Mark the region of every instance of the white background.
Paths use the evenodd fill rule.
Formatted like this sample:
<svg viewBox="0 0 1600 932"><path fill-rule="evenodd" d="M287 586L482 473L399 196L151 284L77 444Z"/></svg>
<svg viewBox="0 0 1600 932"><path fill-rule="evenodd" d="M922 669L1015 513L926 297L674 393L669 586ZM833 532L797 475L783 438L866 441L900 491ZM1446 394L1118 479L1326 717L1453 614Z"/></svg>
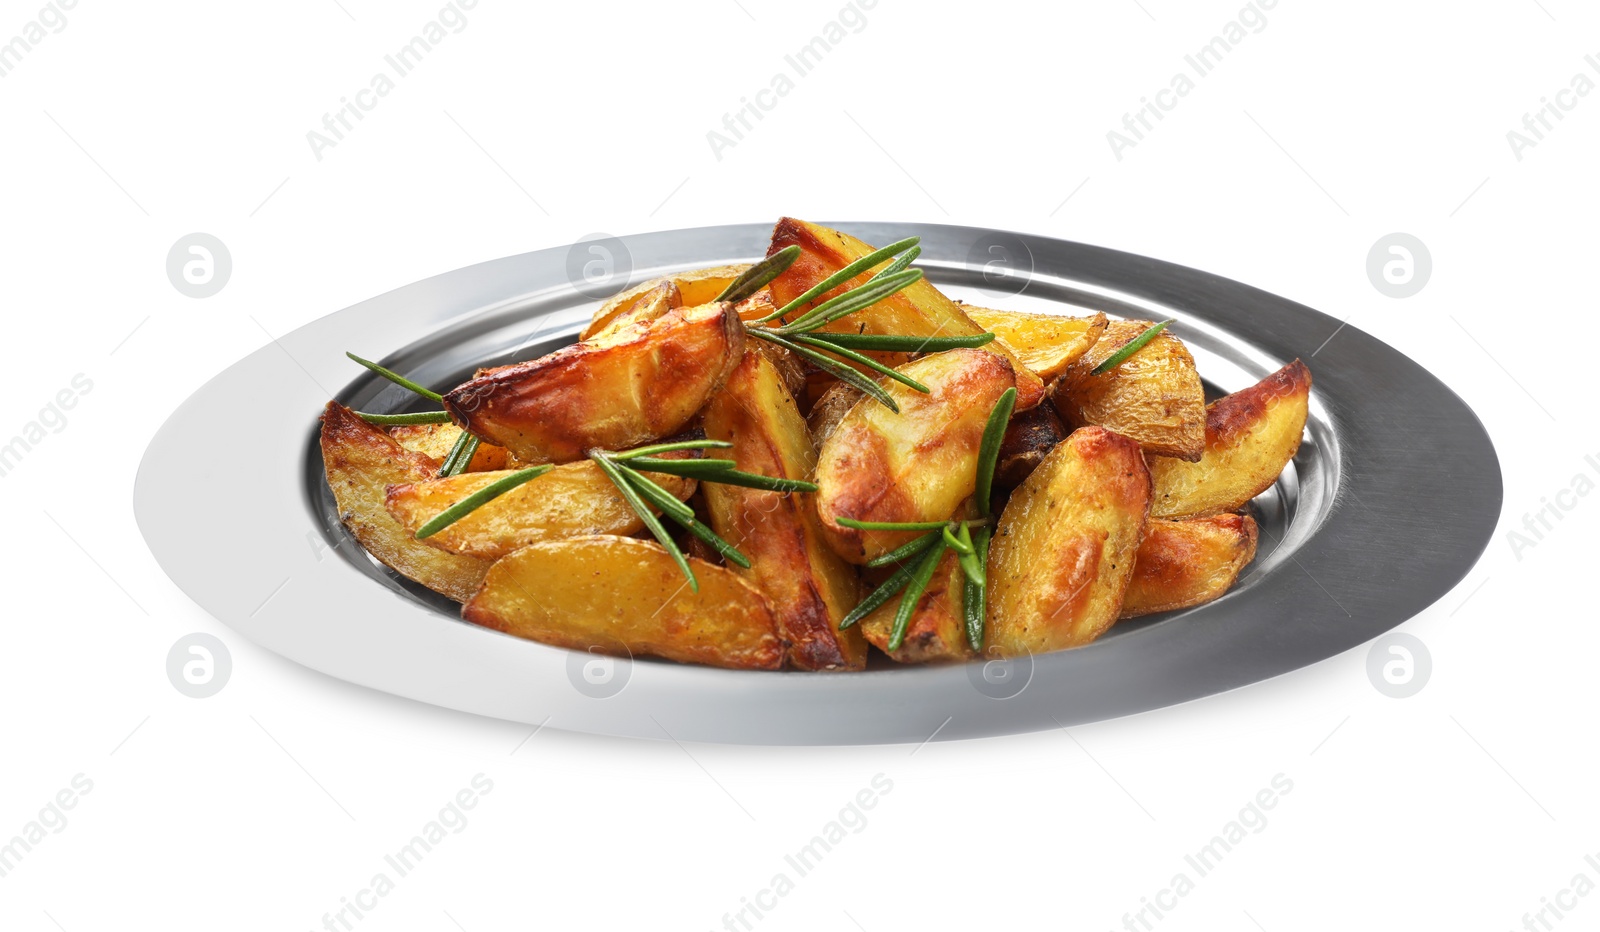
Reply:
<svg viewBox="0 0 1600 932"><path fill-rule="evenodd" d="M1512 929L1584 874L1599 881L1600 821L1592 779L1594 611L1572 584L1590 577L1600 501L1580 496L1542 543L1516 552L1506 536L1600 457L1589 396L1599 94L1585 98L1519 161L1505 136L1600 53L1600 16L1577 0L1505 0L1483 4L1284 1L1141 142L1116 158L1105 136L1240 12L1238 0L944 5L884 0L742 140L716 157L706 136L839 15L839 2L712 0L679 4L530 4L485 0L337 146L315 158L305 136L440 10L437 0L297 0L276 4L82 2L0 82L5 359L0 436L9 439L80 372L94 387L0 484L7 519L0 840L21 828L79 772L94 782L69 818L0 880L0 927L10 930L316 929L478 772L494 782L470 818L355 926L363 931L533 928L713 929L767 886L795 852L879 773L894 783L868 818L754 928L823 930L982 927L1118 928L1186 868L1185 862L1280 773L1294 784L1265 821L1153 929ZM134 528L129 494L143 446L169 412L205 380L277 334L404 283L482 260L612 234L772 219L784 213L811 218L960 222L1093 242L1215 271L1319 308L1394 345L1446 380L1481 414L1496 439L1507 486L1503 521L1482 562L1454 592L1404 626L1432 651L1433 677L1413 699L1387 699L1367 680L1365 648L1233 693L1141 716L1044 734L921 746L768 750L602 739L471 718L344 685L257 649L194 607L159 571ZM233 652L233 679L213 699L187 699L168 684L164 658L176 638L199 630L220 636ZM182 297L164 272L168 248L195 230L218 235L233 253L233 278L214 298ZM1414 298L1384 298L1364 270L1372 243L1395 230L1421 237L1433 255L1432 279ZM40 0L2 0L0 42L21 33ZM1551 927L1600 924L1600 896L1587 896ZM242 533L226 501L210 501L220 548Z"/></svg>

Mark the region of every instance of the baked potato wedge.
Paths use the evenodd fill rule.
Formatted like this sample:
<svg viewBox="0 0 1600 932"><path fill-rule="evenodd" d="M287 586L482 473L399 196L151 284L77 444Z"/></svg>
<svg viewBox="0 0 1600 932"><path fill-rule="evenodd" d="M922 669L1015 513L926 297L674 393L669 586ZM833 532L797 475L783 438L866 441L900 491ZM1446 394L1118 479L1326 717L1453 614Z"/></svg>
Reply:
<svg viewBox="0 0 1600 932"><path fill-rule="evenodd" d="M988 605L984 651L1001 656L1018 656L1075 647L1092 642L1116 621L1136 564L1136 556L1147 522L1151 492L1150 477L1138 443L1103 428L1092 426L1078 429L1059 445L1012 495L1003 512L992 541L987 567Z"/></svg>
<svg viewBox="0 0 1600 932"><path fill-rule="evenodd" d="M892 652L888 648L900 602L898 597L890 599L862 619L858 625L868 641L895 661L908 664L959 661L971 658L965 627L964 605L965 575L954 552L946 552L913 611L900 648Z"/></svg>
<svg viewBox="0 0 1600 932"><path fill-rule="evenodd" d="M1051 393L1055 405L1069 427L1101 426L1137 441L1149 453L1194 462L1199 461L1205 445L1205 393L1191 353L1168 328L1112 370L1097 376L1091 370L1152 326L1148 321L1118 321L1110 324L1091 348L1065 371Z"/></svg>
<svg viewBox="0 0 1600 932"><path fill-rule="evenodd" d="M1021 484L1054 448L1067 437L1068 432L1051 405L1040 405L1028 411L1013 415L1002 440L997 460L995 480L1001 487L1014 487Z"/></svg>
<svg viewBox="0 0 1600 932"><path fill-rule="evenodd" d="M588 341L582 341L538 359L488 371L444 394L444 406L455 422L486 441L503 447L526 463L563 463L582 459L591 448L624 449L674 433L683 427L712 397L744 356L745 330L732 305L723 303L670 311L656 320L639 322Z"/></svg>
<svg viewBox="0 0 1600 932"><path fill-rule="evenodd" d="M1123 619L1195 606L1217 599L1227 592L1255 555L1258 538L1257 522L1247 515L1229 514L1182 520L1151 519L1137 553L1133 575L1124 598L1119 618Z"/></svg>
<svg viewBox="0 0 1600 932"><path fill-rule="evenodd" d="M1016 359L1047 383L1051 382L1088 351L1106 330L1109 322L1102 312L1090 317L1075 317L999 310L963 305L963 309L972 320L985 330L995 333L997 342L1004 344Z"/></svg>
<svg viewBox="0 0 1600 932"><path fill-rule="evenodd" d="M824 331L921 336L968 336L985 332L966 313L925 278L872 306L824 326ZM801 248L800 256L770 286L774 303L781 307L844 267L878 249L842 232L785 216L774 228L768 256L793 244ZM997 340L983 349L1010 359L1016 368L1017 410L1027 410L1044 399L1044 384ZM877 269L860 274L833 291L819 296L817 304L865 283ZM905 353L872 353L886 364L896 368L910 359Z"/></svg>
<svg viewBox="0 0 1600 932"><path fill-rule="evenodd" d="M462 430L454 424L422 424L418 425L401 425L390 428L389 435L405 449L411 452L422 453L442 463L461 436ZM510 464L509 454L504 448L481 442L467 468L467 472L477 472L508 469Z"/></svg>
<svg viewBox="0 0 1600 932"><path fill-rule="evenodd" d="M864 563L909 541L917 532L851 529L838 523L841 518L870 522L918 522L946 520L974 492L979 444L989 415L1000 396L1015 385L1015 369L1008 358L982 349L963 348L927 355L898 369L931 390L924 394L887 378L881 383L900 408L898 414L872 398L862 397L842 418L821 447L816 475L818 512L831 547L851 563Z"/></svg>
<svg viewBox="0 0 1600 932"><path fill-rule="evenodd" d="M603 472L591 460L558 465L546 474L506 492L422 541L442 551L495 560L532 543L596 534L631 535L643 530L643 523ZM491 471L389 486L384 502L388 512L413 535L429 521L460 500L510 475L512 471ZM693 479L650 473L650 478L680 500L688 499L697 485Z"/></svg>
<svg viewBox="0 0 1600 932"><path fill-rule="evenodd" d="M693 307L711 303L741 274L749 269L750 265L728 265L691 270L649 280L620 292L606 301L594 312L590 323L580 334L580 339L586 340L597 334L620 315L633 308L642 296L666 284L670 284L678 295L678 303L673 305Z"/></svg>
<svg viewBox="0 0 1600 932"><path fill-rule="evenodd" d="M647 322L663 317L668 311L685 306L680 291L671 279L660 279L625 306L619 308L600 326L591 332L587 329L579 339L590 340L603 338L607 334L624 328L634 323Z"/></svg>
<svg viewBox="0 0 1600 932"><path fill-rule="evenodd" d="M785 648L765 596L728 569L690 559L700 590L691 591L674 560L659 544L626 537L598 535L545 542L522 548L494 563L478 592L462 607L464 620L516 636L576 650L594 650L617 655L648 655L675 661L741 669L778 669L784 660Z"/></svg>
<svg viewBox="0 0 1600 932"><path fill-rule="evenodd" d="M1255 385L1212 402L1206 412L1204 451L1198 462L1190 463L1155 457L1149 463L1155 491L1151 514L1165 518L1202 516L1237 510L1272 485L1299 448L1307 418L1311 373L1298 358Z"/></svg>
<svg viewBox="0 0 1600 932"><path fill-rule="evenodd" d="M782 493L710 482L702 486L712 529L748 557L752 565L747 571L734 567L766 595L783 637L789 642L790 665L806 670L859 669L866 665L867 645L857 628L838 631L839 623L860 598L856 569L833 552L824 539L810 493ZM774 477L809 480L815 469L817 453L795 401L777 369L761 352L751 349L704 411L703 428L710 439L732 442L732 448L714 454L735 460L738 470Z"/></svg>
<svg viewBox="0 0 1600 932"><path fill-rule="evenodd" d="M422 482L436 477L441 462L423 453L407 451L395 439L336 402L329 402L323 415L320 441L327 481L337 504L340 520L367 552L399 574L456 601L464 601L474 594L489 568L489 561L447 553L415 540L412 532L396 521L383 506L388 485Z"/></svg>

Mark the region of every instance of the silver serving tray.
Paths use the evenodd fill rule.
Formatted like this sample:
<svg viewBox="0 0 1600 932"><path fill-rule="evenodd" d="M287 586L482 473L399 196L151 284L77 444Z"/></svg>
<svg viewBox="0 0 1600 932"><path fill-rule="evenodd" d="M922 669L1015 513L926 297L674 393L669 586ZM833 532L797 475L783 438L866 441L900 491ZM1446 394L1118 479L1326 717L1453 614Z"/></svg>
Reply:
<svg viewBox="0 0 1600 932"><path fill-rule="evenodd" d="M440 706L520 722L601 734L758 744L836 744L941 740L1031 731L1120 716L1202 697L1291 671L1358 646L1427 608L1464 578L1487 544L1500 511L1502 487L1496 452L1475 414L1451 390L1407 357L1367 334L1299 304L1218 276L1135 255L1035 236L942 225L845 223L838 226L872 243L922 236L921 268L952 297L988 306L1159 319L1173 316L1214 396L1245 387L1299 356L1315 377L1305 441L1278 484L1254 502L1262 533L1259 554L1232 593L1206 606L1121 624L1089 647L1003 663L877 668L854 674L736 672L644 660L615 662L515 638L459 621L455 605L400 578L368 557L341 528L322 476L316 419L329 396L366 411L410 410L417 399L347 361L346 349L371 357L428 385L452 386L479 366L533 357L572 341L599 299L582 274L586 262L608 257L585 243L491 261L418 282L315 321L264 347L205 384L168 419L145 452L134 492L137 521L158 562L180 588L215 617L264 648L334 677ZM771 227L753 224L636 235L599 243L615 262L607 293L671 270L753 260L763 255ZM998 255L1011 274L986 279L983 264Z"/></svg>

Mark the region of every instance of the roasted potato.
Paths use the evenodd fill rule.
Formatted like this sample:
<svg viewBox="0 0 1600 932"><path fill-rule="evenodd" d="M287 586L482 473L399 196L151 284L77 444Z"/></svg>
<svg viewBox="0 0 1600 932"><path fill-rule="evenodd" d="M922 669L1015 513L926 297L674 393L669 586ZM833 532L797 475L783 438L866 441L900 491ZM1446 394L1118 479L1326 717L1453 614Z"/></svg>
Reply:
<svg viewBox="0 0 1600 932"><path fill-rule="evenodd" d="M862 391L846 382L836 380L816 401L807 417L808 425L814 444L820 447L832 433L842 419L862 396Z"/></svg>
<svg viewBox="0 0 1600 932"><path fill-rule="evenodd" d="M1013 356L1047 383L1051 382L1088 351L1107 329L1109 321L1103 313L1083 318L999 310L963 305L963 309L972 320L984 329L996 334L996 340L1006 346Z"/></svg>
<svg viewBox="0 0 1600 932"><path fill-rule="evenodd" d="M389 429L389 435L408 451L422 453L441 462L447 457L462 434L461 429L453 424L398 425ZM504 448L481 442L467 469L468 473L508 469L510 461L508 453Z"/></svg>
<svg viewBox="0 0 1600 932"><path fill-rule="evenodd" d="M1248 515L1229 514L1183 520L1151 519L1137 553L1133 575L1123 601L1120 619L1190 607L1213 601L1227 592L1255 555L1258 536L1257 523Z"/></svg>
<svg viewBox="0 0 1600 932"><path fill-rule="evenodd" d="M922 336L965 336L983 333L983 329L925 278L881 302L821 328L825 331ZM787 270L770 284L774 303L783 306L835 272L878 249L839 231L787 217L780 219L773 232L769 255L792 245L800 246L801 254ZM1016 368L1017 410L1027 410L1044 399L1044 384L997 340L984 348L1010 359ZM817 299L818 303L865 283L877 269L866 271ZM871 354L897 368L909 359L905 353Z"/></svg>
<svg viewBox="0 0 1600 932"><path fill-rule="evenodd" d="M858 629L838 630L839 623L860 598L856 570L828 548L809 493L782 493L708 482L703 488L713 530L751 560L750 570L739 570L767 596L782 635L790 642L789 663L801 669L861 669L866 663L867 646ZM761 352L751 350L704 412L703 427L709 438L732 442L732 449L714 453L734 460L739 470L773 477L810 480L818 455L794 399L778 371Z"/></svg>
<svg viewBox="0 0 1600 932"><path fill-rule="evenodd" d="M1188 463L1153 457L1150 467L1155 489L1152 514L1158 517L1193 517L1237 510L1272 485L1299 448L1307 416L1311 373L1298 359L1251 387L1216 400L1206 411L1204 452L1198 462Z"/></svg>
<svg viewBox="0 0 1600 932"><path fill-rule="evenodd" d="M366 551L399 574L457 601L464 601L475 592L489 569L489 561L447 553L415 540L411 532L394 520L384 507L386 487L396 484L422 482L437 476L439 461L425 454L407 451L384 431L362 420L350 409L330 401L322 417L321 446L327 481L337 504L340 520Z"/></svg>
<svg viewBox="0 0 1600 932"><path fill-rule="evenodd" d="M671 311L656 320L636 323L591 341L582 341L535 360L489 371L449 391L443 403L457 424L529 463L563 463L583 458L591 448L624 449L674 433L698 413L744 356L745 330L732 305L724 303Z"/></svg>
<svg viewBox="0 0 1600 932"><path fill-rule="evenodd" d="M1015 368L1005 356L969 348L928 355L899 368L931 390L925 394L886 378L882 384L901 409L898 414L870 397L862 397L845 415L821 447L817 471L817 508L831 547L848 561L862 564L911 540L915 532L856 530L838 524L840 518L877 522L916 522L946 520L975 489L978 448L987 419L1000 396L1015 384Z"/></svg>
<svg viewBox="0 0 1600 932"><path fill-rule="evenodd" d="M1055 406L1070 427L1098 425L1136 440L1149 453L1195 462L1200 458L1205 446L1205 393L1191 353L1168 328L1115 368L1099 376L1091 374L1094 368L1151 326L1148 321L1120 321L1110 324L1092 347L1066 370L1051 392Z"/></svg>
<svg viewBox="0 0 1600 932"><path fill-rule="evenodd" d="M600 535L546 542L522 548L494 563L480 589L464 606L462 614L467 621L520 637L577 650L595 650L618 655L644 655L727 668L778 669L784 660L785 646L765 597L730 570L696 560L690 561L699 583L698 593L690 588L672 557L658 544L632 538Z"/></svg>
<svg viewBox="0 0 1600 932"><path fill-rule="evenodd" d="M489 501L461 519L423 540L425 544L449 552L494 560L528 544L571 537L598 534L631 535L643 530L643 523L605 475L591 460L564 464ZM420 527L463 498L512 474L510 470L461 475L391 486L387 491L385 504L390 514L414 535ZM653 473L649 478L680 499L687 499L696 488L695 480Z"/></svg>
<svg viewBox="0 0 1600 932"><path fill-rule="evenodd" d="M684 306L682 296L676 284L669 279L660 279L624 307L619 308L608 320L592 332L587 329L579 339L590 340L603 339L607 334L620 330L634 323L643 323L656 320L672 310Z"/></svg>
<svg viewBox="0 0 1600 932"><path fill-rule="evenodd" d="M590 323L580 335L580 339L588 339L607 327L617 316L633 308L642 295L669 283L678 295L678 303L673 305L693 307L713 302L740 274L749 269L750 265L732 265L705 268L676 273L661 278L651 279L639 285L624 290L606 301L594 312Z"/></svg>
<svg viewBox="0 0 1600 932"><path fill-rule="evenodd" d="M1136 556L1147 522L1151 492L1150 477L1138 443L1105 429L1091 426L1075 431L1049 455L1009 499L993 537L987 567L988 586L985 652L1007 657L1077 647L1093 641L1116 621L1136 564Z"/></svg>
<svg viewBox="0 0 1600 932"><path fill-rule="evenodd" d="M892 651L888 648L900 602L899 597L891 598L872 612L857 625L871 644L899 663L924 663L966 660L972 656L965 629L964 601L965 575L954 552L946 552L911 615L902 644L898 650Z"/></svg>
<svg viewBox="0 0 1600 932"><path fill-rule="evenodd" d="M1051 405L1040 405L1026 412L1014 415L1009 423L999 451L995 477L997 484L1004 487L1014 487L1021 484L1054 448L1067 437L1068 432Z"/></svg>

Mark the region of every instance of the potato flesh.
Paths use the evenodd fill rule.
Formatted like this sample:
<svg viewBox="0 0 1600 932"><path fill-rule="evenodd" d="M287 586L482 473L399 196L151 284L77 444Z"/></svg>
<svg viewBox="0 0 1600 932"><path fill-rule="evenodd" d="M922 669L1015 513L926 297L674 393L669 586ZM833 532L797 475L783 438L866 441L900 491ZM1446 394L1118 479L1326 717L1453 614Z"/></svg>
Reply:
<svg viewBox="0 0 1600 932"><path fill-rule="evenodd" d="M365 422L346 407L330 401L322 418L321 447L327 481L337 504L341 522L368 553L403 576L459 602L473 595L489 569L489 561L447 553L414 540L412 532L398 523L384 508L385 490L390 485L427 481L437 475L440 462L424 454L407 451L384 431Z"/></svg>
<svg viewBox="0 0 1600 932"><path fill-rule="evenodd" d="M419 425L401 425L389 429L389 435L408 451L422 453L441 462L449 455L463 432L455 424L423 424ZM510 465L510 458L506 449L481 442L468 467L466 472L480 472L507 469Z"/></svg>
<svg viewBox="0 0 1600 932"><path fill-rule="evenodd" d="M749 569L732 568L747 577L767 596L784 637L790 642L789 662L800 669L860 669L866 664L867 644L857 629L838 631L838 624L860 598L856 570L827 547L810 494L774 492L709 482L703 488L713 530L752 561ZM754 347L705 411L703 426L708 438L732 442L732 449L713 451L713 455L733 459L740 470L775 477L808 480L814 475L817 453L795 401L777 369Z"/></svg>
<svg viewBox="0 0 1600 932"><path fill-rule="evenodd" d="M603 325L586 332L579 338L585 340L600 340L635 323L646 323L660 318L673 309L685 306L680 291L671 279L660 279L626 306L618 308Z"/></svg>
<svg viewBox="0 0 1600 932"><path fill-rule="evenodd" d="M539 359L488 371L445 394L444 405L455 421L486 441L504 447L526 463L563 463L581 459L593 448L621 450L667 436L683 428L721 386L732 369L743 358L744 328L731 304L716 304L671 311L656 320L634 324L595 340L576 343Z"/></svg>
<svg viewBox="0 0 1600 932"><path fill-rule="evenodd" d="M998 398L1014 384L1013 366L1007 358L979 349L966 348L931 354L899 368L931 390L927 395L888 379L882 384L901 409L898 414L872 398L862 397L845 415L822 446L817 471L817 508L831 547L849 562L864 563L909 541L917 532L855 530L838 524L840 518L877 522L917 522L947 520L975 488L978 450L984 426Z"/></svg>
<svg viewBox="0 0 1600 932"><path fill-rule="evenodd" d="M609 326L617 317L633 308L642 296L665 283L670 283L678 293L679 303L673 306L693 307L711 303L741 274L751 266L746 264L709 267L676 273L650 280L621 292L605 302L594 312L590 323L580 334L580 339L587 340Z"/></svg>
<svg viewBox="0 0 1600 932"><path fill-rule="evenodd" d="M1151 514L1165 518L1204 516L1237 510L1272 485L1298 450L1307 417L1311 376L1309 370L1297 359L1251 387L1216 400L1207 408L1204 452L1199 461L1193 464L1156 458L1150 465L1155 491Z"/></svg>
<svg viewBox="0 0 1600 932"><path fill-rule="evenodd" d="M700 590L692 591L674 561L659 544L626 537L588 536L535 544L518 550L494 563L477 594L462 608L464 620L512 635L575 650L592 650L620 656L653 656L675 661L738 669L776 669L783 663L785 646L765 597L729 569L690 559Z"/></svg>
<svg viewBox="0 0 1600 932"><path fill-rule="evenodd" d="M1018 656L1075 647L1091 642L1115 622L1135 566L1135 558L1147 520L1150 498L1150 478L1137 442L1096 426L1076 430L1045 459L1008 501L992 541L987 569L988 612L984 650L1000 656Z"/></svg>
<svg viewBox="0 0 1600 932"><path fill-rule="evenodd" d="M925 278L882 301L823 327L822 331L915 336L969 336L985 332L966 313ZM774 302L782 307L840 269L878 249L842 232L788 217L780 219L773 232L768 255L794 244L801 248L801 254L787 270L770 284ZM1016 368L1017 410L1029 409L1044 399L1044 384L1019 361L1011 357L1007 348L995 341L984 350L1005 356ZM863 272L837 288L818 297L816 304L865 283L878 269ZM905 364L910 357L906 353L869 353L893 368Z"/></svg>
<svg viewBox="0 0 1600 932"><path fill-rule="evenodd" d="M1055 387L1051 398L1069 427L1101 426L1134 439L1149 453L1197 462L1205 445L1205 393L1191 354L1178 338L1165 330L1123 362L1103 375L1093 375L1091 370L1152 326L1148 321L1118 321L1111 324L1085 355L1069 366Z"/></svg>
<svg viewBox="0 0 1600 932"><path fill-rule="evenodd" d="M1108 320L1102 312L1090 317L1072 317L997 310L966 305L962 308L972 320L985 330L995 333L997 341L1005 345L1016 359L1047 383L1051 382L1091 349L1108 327Z"/></svg>
<svg viewBox="0 0 1600 932"><path fill-rule="evenodd" d="M502 557L518 548L543 541L595 534L630 535L643 530L643 523L603 472L591 460L564 464L489 501L456 522L424 539L426 544L444 551L490 559ZM413 533L462 498L513 474L512 470L478 473L392 486L385 497L388 512ZM648 476L680 500L688 498L696 488L695 480L653 473Z"/></svg>
<svg viewBox="0 0 1600 932"><path fill-rule="evenodd" d="M1258 530L1256 522L1247 515L1230 514L1183 520L1151 519L1136 556L1134 572L1122 604L1120 619L1191 607L1213 601L1229 591L1256 553Z"/></svg>

